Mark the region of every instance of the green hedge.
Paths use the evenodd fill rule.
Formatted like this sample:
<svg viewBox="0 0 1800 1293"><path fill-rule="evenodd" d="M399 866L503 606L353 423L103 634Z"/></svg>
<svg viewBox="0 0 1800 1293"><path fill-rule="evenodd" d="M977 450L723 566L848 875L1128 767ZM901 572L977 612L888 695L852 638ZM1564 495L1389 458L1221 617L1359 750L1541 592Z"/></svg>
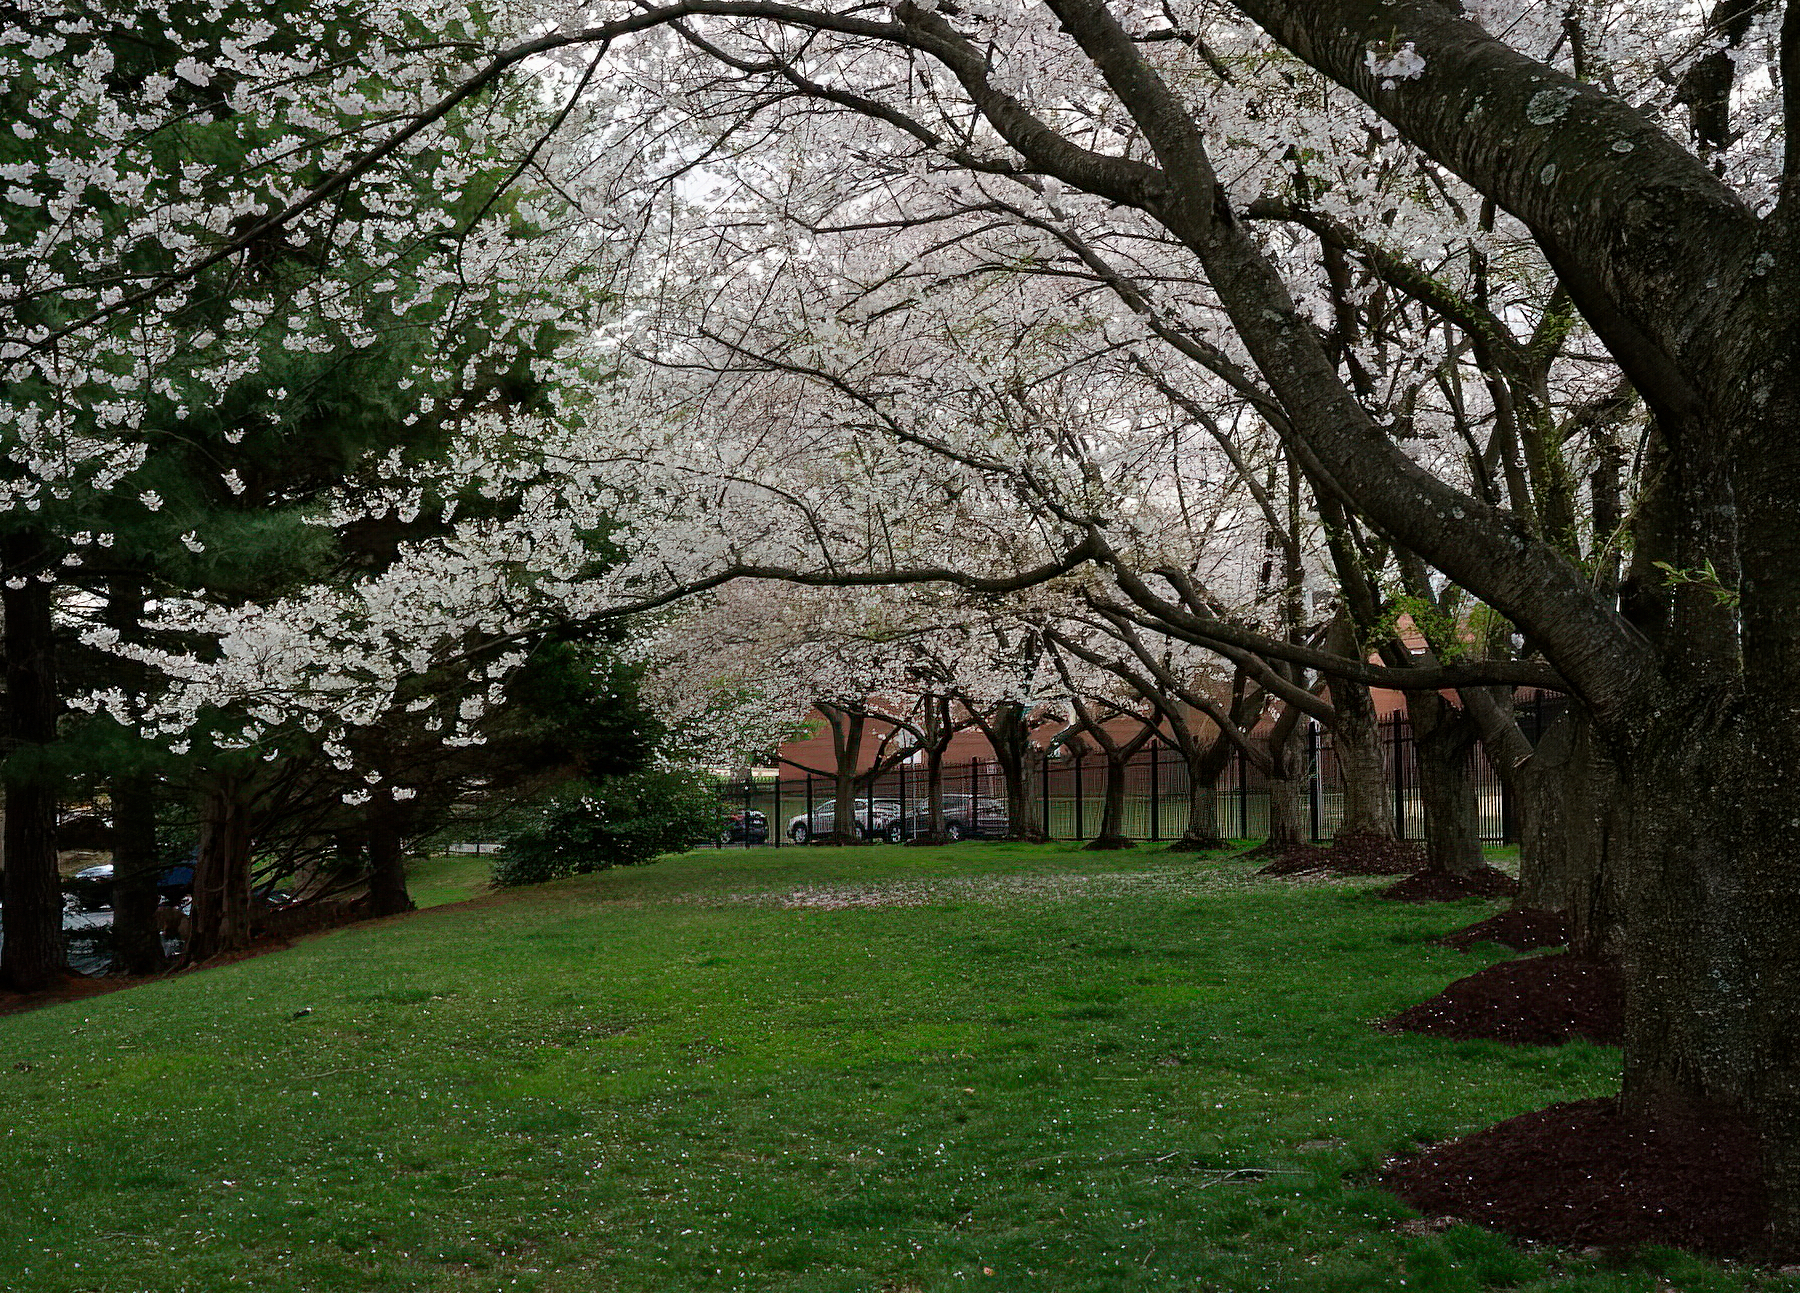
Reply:
<svg viewBox="0 0 1800 1293"><path fill-rule="evenodd" d="M522 822L505 835L491 875L494 887L512 887L621 866L644 864L665 853L684 851L698 840L713 838L721 827L721 807L710 780L698 773L657 770L605 778L597 782L568 782L525 814Z"/></svg>

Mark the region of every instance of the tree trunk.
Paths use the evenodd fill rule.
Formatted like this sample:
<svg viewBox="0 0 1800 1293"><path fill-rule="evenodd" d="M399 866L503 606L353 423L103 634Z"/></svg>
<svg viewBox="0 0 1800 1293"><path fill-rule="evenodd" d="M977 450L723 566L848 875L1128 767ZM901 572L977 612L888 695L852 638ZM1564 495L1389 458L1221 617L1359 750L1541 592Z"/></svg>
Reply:
<svg viewBox="0 0 1800 1293"><path fill-rule="evenodd" d="M157 811L152 780L142 776L122 776L110 783L113 812L113 970L126 974L139 975L158 973L167 963L156 915L160 900L156 884L161 865L157 836Z"/></svg>
<svg viewBox="0 0 1800 1293"><path fill-rule="evenodd" d="M1620 773L1581 705L1574 704L1546 730L1533 752L1517 769L1513 790L1520 837L1520 892L1515 906L1562 912L1571 926L1570 951L1589 957L1617 956L1623 949L1621 884L1630 824Z"/></svg>
<svg viewBox="0 0 1800 1293"><path fill-rule="evenodd" d="M1090 850L1116 850L1136 847L1135 842L1123 832L1129 759L1138 747L1134 744L1129 750L1107 751L1105 757L1106 769L1103 796L1102 818L1095 838L1084 847Z"/></svg>
<svg viewBox="0 0 1800 1293"><path fill-rule="evenodd" d="M944 779L943 775L944 751L941 747L927 750L927 843L940 844L945 842L947 831L946 814L944 804Z"/></svg>
<svg viewBox="0 0 1800 1293"><path fill-rule="evenodd" d="M1293 755L1293 737L1300 711L1290 704L1271 728L1265 742L1269 761L1268 782L1268 829L1263 848L1275 852L1292 845L1307 843L1309 834L1307 818L1302 806L1302 789L1305 770L1299 767Z"/></svg>
<svg viewBox="0 0 1800 1293"><path fill-rule="evenodd" d="M156 886L162 864L158 842L157 798L154 776L128 765L109 781L113 810L113 972L136 975L158 973L167 962L158 916L160 896ZM108 580L104 619L127 642L141 642L146 596L144 581L121 574ZM149 689L148 668L136 661L116 661L126 691L136 699Z"/></svg>
<svg viewBox="0 0 1800 1293"><path fill-rule="evenodd" d="M1029 726L1023 706L1008 702L995 714L990 731L996 759L1000 766L1005 783L1008 818L1006 838L1030 842L1043 842L1047 837L1042 815L1040 778L1042 774L1041 757L1030 739Z"/></svg>
<svg viewBox="0 0 1800 1293"><path fill-rule="evenodd" d="M182 959L184 964L197 964L223 953L241 950L250 943L250 884L251 850L248 804L236 782L228 778L216 783L205 795L195 873L190 937Z"/></svg>
<svg viewBox="0 0 1800 1293"><path fill-rule="evenodd" d="M1423 811L1428 870L1462 876L1472 874L1486 865L1479 838L1477 808L1469 757L1476 739L1475 725L1459 710L1434 693L1407 693L1407 708L1413 734L1421 804Z"/></svg>
<svg viewBox="0 0 1800 1293"><path fill-rule="evenodd" d="M1270 775L1268 782L1268 798L1269 802L1268 829L1265 846L1274 850L1307 842L1308 833L1306 815L1303 809L1302 779L1289 771L1283 776Z"/></svg>
<svg viewBox="0 0 1800 1293"><path fill-rule="evenodd" d="M1795 1032L1797 917L1792 820L1800 819L1800 792L1794 784L1791 751L1765 769L1757 760L1777 753L1760 737L1772 723L1766 708L1714 697L1662 710L1642 741L1619 761L1622 797L1629 809L1624 955L1627 1008L1623 1104L1628 1113L1649 1115L1689 1109L1734 1110L1749 1117L1761 1134L1776 1240L1793 1253L1800 1228L1800 1051Z"/></svg>
<svg viewBox="0 0 1800 1293"><path fill-rule="evenodd" d="M370 905L371 915L378 917L396 915L416 909L406 887L401 814L388 787L384 784L374 791L366 815Z"/></svg>
<svg viewBox="0 0 1800 1293"><path fill-rule="evenodd" d="M1390 787L1386 773L1381 730L1366 688L1333 687L1334 703L1340 716L1330 733L1343 789L1342 816L1333 838L1345 840L1355 837L1393 839L1396 835ZM1360 691L1363 709L1347 714L1335 697L1339 691Z"/></svg>
<svg viewBox="0 0 1800 1293"><path fill-rule="evenodd" d="M1380 721L1367 685L1328 677L1329 694L1336 718L1329 730L1343 788L1342 817L1335 833L1337 837L1370 836L1392 840L1396 832L1385 766ZM1328 645L1338 654L1356 657L1356 639L1347 617L1340 614L1332 627Z"/></svg>
<svg viewBox="0 0 1800 1293"><path fill-rule="evenodd" d="M4 768L5 808L0 857L5 872L0 893L0 983L16 992L37 992L60 982L67 972L62 932L62 894L55 839L57 787L45 764L44 748L54 740L58 707L52 633L51 586L29 575L39 559L39 546L28 536L18 536L6 542L6 573L24 571L23 586L14 589L0 580L0 609L4 610L5 724L9 748Z"/></svg>
<svg viewBox="0 0 1800 1293"><path fill-rule="evenodd" d="M1573 852L1570 835L1575 826L1567 818L1571 806L1578 815L1589 807L1579 800L1571 804L1570 785L1576 777L1573 714L1563 714L1546 729L1527 758L1514 769L1509 786L1519 847L1519 892L1516 905L1521 908L1562 912L1567 896L1567 878Z"/></svg>
<svg viewBox="0 0 1800 1293"><path fill-rule="evenodd" d="M835 844L853 844L857 838L856 805L856 774L865 725L865 714L854 710L839 710L839 716L833 717L835 768L834 809L831 842Z"/></svg>
<svg viewBox="0 0 1800 1293"><path fill-rule="evenodd" d="M1212 851L1226 848L1226 842L1219 832L1217 822L1217 784L1229 764L1235 746L1221 733L1204 747L1184 750L1187 774L1188 820L1181 837L1170 846L1171 851Z"/></svg>

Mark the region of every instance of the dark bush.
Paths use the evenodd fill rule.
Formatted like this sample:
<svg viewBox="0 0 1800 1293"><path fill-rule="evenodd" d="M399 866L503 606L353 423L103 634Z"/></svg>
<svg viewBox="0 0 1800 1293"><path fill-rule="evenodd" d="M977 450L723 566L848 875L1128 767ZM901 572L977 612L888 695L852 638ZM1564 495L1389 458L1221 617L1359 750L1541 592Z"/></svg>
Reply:
<svg viewBox="0 0 1800 1293"><path fill-rule="evenodd" d="M653 770L588 782L568 782L525 814L518 825L506 833L491 872L494 887L523 885L620 866L644 864L665 853L686 850L694 841L715 836L722 820L719 802L710 781L694 773Z"/></svg>

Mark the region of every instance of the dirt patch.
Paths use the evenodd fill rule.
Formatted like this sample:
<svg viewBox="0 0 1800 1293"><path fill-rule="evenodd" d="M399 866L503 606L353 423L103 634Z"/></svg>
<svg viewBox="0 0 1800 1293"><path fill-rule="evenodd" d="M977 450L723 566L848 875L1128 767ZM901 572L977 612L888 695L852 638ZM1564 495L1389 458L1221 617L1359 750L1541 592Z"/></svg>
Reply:
<svg viewBox="0 0 1800 1293"><path fill-rule="evenodd" d="M1737 1119L1694 1116L1632 1121L1619 1114L1611 1099L1557 1105L1509 1120L1474 1135L1394 1161L1382 1182L1408 1203L1429 1215L1446 1215L1525 1239L1574 1247L1633 1248L1645 1244L1669 1245L1716 1257L1775 1258L1763 1249L1768 1208L1760 1183L1755 1135Z"/></svg>
<svg viewBox="0 0 1800 1293"><path fill-rule="evenodd" d="M1438 945L1465 951L1479 942L1494 942L1518 951L1530 951L1567 945L1569 938L1568 921L1559 913L1538 909L1515 908L1455 931L1437 940Z"/></svg>
<svg viewBox="0 0 1800 1293"><path fill-rule="evenodd" d="M1500 963L1452 983L1435 996L1377 1025L1384 1032L1411 1032L1464 1040L1480 1039L1532 1045L1558 1045L1579 1038L1613 1046L1622 1042L1625 994L1617 964L1560 954Z"/></svg>
<svg viewBox="0 0 1800 1293"><path fill-rule="evenodd" d="M53 1006L165 980L170 977L228 965L293 947L297 939L371 919L356 902L316 904L257 915L252 939L247 947L217 955L200 964L179 968L174 961L163 973L136 976L110 974L87 976L70 971L59 985L37 993L0 992L0 1016Z"/></svg>
<svg viewBox="0 0 1800 1293"><path fill-rule="evenodd" d="M63 1004L105 994L146 980L139 979L85 976L71 972L56 986L36 993L0 992L0 1015L20 1013L46 1006Z"/></svg>
<svg viewBox="0 0 1800 1293"><path fill-rule="evenodd" d="M1485 866L1466 876L1437 871L1421 871L1380 892L1380 897L1394 901L1422 904L1455 901L1471 897L1486 898L1512 897L1518 892L1518 882L1504 872L1490 866Z"/></svg>

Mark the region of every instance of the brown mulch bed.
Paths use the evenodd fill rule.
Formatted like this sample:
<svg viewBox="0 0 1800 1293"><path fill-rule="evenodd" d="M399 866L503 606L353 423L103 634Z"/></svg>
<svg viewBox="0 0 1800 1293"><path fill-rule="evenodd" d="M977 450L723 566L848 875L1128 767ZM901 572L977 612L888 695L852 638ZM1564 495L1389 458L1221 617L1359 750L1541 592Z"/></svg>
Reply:
<svg viewBox="0 0 1800 1293"><path fill-rule="evenodd" d="M1419 871L1427 865L1427 856L1423 845L1419 842L1359 833L1336 838L1330 851L1333 859L1332 869L1335 873L1349 875L1388 875L1405 876Z"/></svg>
<svg viewBox="0 0 1800 1293"><path fill-rule="evenodd" d="M1448 984L1439 994L1377 1025L1383 1032L1411 1032L1462 1040L1495 1040L1511 1044L1558 1045L1579 1038L1613 1046L1623 1041L1624 1001L1622 978L1615 962L1583 959L1565 953L1503 962Z"/></svg>
<svg viewBox="0 0 1800 1293"><path fill-rule="evenodd" d="M1725 1117L1624 1118L1610 1099L1556 1105L1509 1120L1479 1133L1396 1160L1384 1175L1383 1184L1427 1215L1446 1215L1525 1239L1568 1246L1628 1249L1648 1243L1677 1247L1716 1257L1775 1258L1764 1250L1768 1203L1760 1184L1755 1135L1739 1121Z"/></svg>
<svg viewBox="0 0 1800 1293"><path fill-rule="evenodd" d="M1285 876L1327 870L1330 860L1330 851L1310 844L1300 843L1277 848L1261 845L1237 855L1241 859L1252 860L1259 857L1267 857L1271 860L1255 873L1264 876Z"/></svg>
<svg viewBox="0 0 1800 1293"><path fill-rule="evenodd" d="M1420 904L1455 901L1471 897L1489 898L1510 897L1518 892L1518 882L1504 872L1488 865L1468 875L1455 875L1447 872L1421 871L1380 892L1379 896L1390 900Z"/></svg>
<svg viewBox="0 0 1800 1293"><path fill-rule="evenodd" d="M1256 874L1275 877L1311 873L1350 876L1410 875L1426 864L1424 848L1417 842L1361 834L1338 838L1329 849L1306 843L1292 844L1276 849L1260 846L1239 856L1246 858L1268 856L1272 859Z"/></svg>
<svg viewBox="0 0 1800 1293"><path fill-rule="evenodd" d="M1452 932L1435 941L1439 945L1466 951L1477 943L1486 941L1500 944L1516 951L1530 951L1567 945L1570 934L1567 920L1562 914L1546 910L1515 908Z"/></svg>

